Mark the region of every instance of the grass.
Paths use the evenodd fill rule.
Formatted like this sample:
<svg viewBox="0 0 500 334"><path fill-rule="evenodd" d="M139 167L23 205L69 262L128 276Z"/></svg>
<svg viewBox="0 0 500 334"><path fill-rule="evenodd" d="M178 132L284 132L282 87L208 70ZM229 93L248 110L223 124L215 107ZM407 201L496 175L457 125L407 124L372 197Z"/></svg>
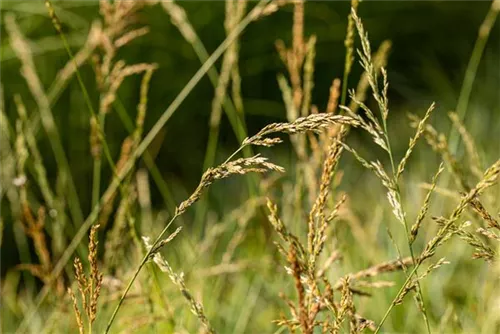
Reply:
<svg viewBox="0 0 500 334"><path fill-rule="evenodd" d="M447 123L434 121L441 106L438 100L404 120L413 130L401 130L391 95L390 42L384 41L374 53L363 19L363 4L353 0L347 18L343 79L332 78L324 109L316 104L315 79L321 74L316 66L319 38L306 30L307 3L266 0L255 2L226 1L223 42L209 55L181 3L144 1L100 1L98 18L90 27L88 41L75 53L62 25L70 14L46 0L48 17L63 43L67 62L46 92L33 58L32 43L28 43L12 13L5 13L5 29L31 96L15 95L15 113L9 112L2 93L1 117L2 211L0 242L6 253L4 229L13 231L20 261L2 273L2 331L17 333L102 333L257 333L465 332L492 333L500 330L499 302L500 202L498 142L482 148L475 139L486 134L471 130L465 120L474 80L500 6L494 1L480 30L463 83L456 112L450 112ZM247 128L239 51L245 44L242 34L257 21L274 20L274 14L292 10L291 38L276 42L276 51L284 66L275 83L281 92L286 121L272 122L253 131ZM201 177L195 189L182 192L164 179L150 147L206 74L214 89ZM157 119L151 119L151 92L158 65L147 61L128 65L121 52L154 29L138 19L149 8L164 11L203 64ZM74 78L88 116L86 135L92 167L88 177L91 208L84 209L53 111L57 101ZM217 163L224 152L219 147L224 110L239 145ZM120 93L134 75L140 76L135 109L121 102ZM116 112L127 131L119 143L110 140ZM209 193L220 196L224 214L216 216ZM57 169L57 183L48 176L54 173L45 162L52 153ZM94 87L83 77L85 64L92 64ZM51 152L36 133L41 124ZM157 187L163 203L158 204L151 186ZM351 84L356 77L357 59L361 73L356 86ZM89 92L98 90L97 107ZM246 178L247 194L237 179ZM288 139L290 152L284 153ZM221 71L215 68L221 58Z"/></svg>

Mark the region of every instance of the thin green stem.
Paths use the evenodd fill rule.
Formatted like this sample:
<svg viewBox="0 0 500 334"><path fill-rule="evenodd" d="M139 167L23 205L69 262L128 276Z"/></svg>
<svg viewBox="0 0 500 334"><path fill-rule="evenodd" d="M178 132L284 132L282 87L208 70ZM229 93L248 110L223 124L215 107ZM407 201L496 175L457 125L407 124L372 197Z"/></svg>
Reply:
<svg viewBox="0 0 500 334"><path fill-rule="evenodd" d="M420 263L414 263L414 267L413 269L407 277L404 283L398 292L396 296L384 315L376 329L374 333L374 334L378 334L381 328L387 319L389 315L393 308L396 304L395 302L396 300L404 290L409 282L410 282L411 278L414 274L416 274L417 270L420 265Z"/></svg>
<svg viewBox="0 0 500 334"><path fill-rule="evenodd" d="M231 159L235 156L246 147L248 146L246 145L241 145L238 149L231 154L223 163L224 164L228 163Z"/></svg>
<svg viewBox="0 0 500 334"><path fill-rule="evenodd" d="M471 94L479 65L491 31L497 18L500 7L498 0L492 2L492 5L479 29L478 34L469 62L467 66L463 83L461 88L456 110L459 120L463 122L467 112ZM459 134L456 128L452 126L449 136L450 140L449 141L450 153L455 154L459 147Z"/></svg>
<svg viewBox="0 0 500 334"><path fill-rule="evenodd" d="M147 262L150 257L155 249L156 245L160 242L170 226L180 214L175 214L161 232L143 258L138 267L129 281L117 305L114 310L112 315L107 325L106 329L104 333L108 333L119 310L125 298L136 279L141 270Z"/></svg>

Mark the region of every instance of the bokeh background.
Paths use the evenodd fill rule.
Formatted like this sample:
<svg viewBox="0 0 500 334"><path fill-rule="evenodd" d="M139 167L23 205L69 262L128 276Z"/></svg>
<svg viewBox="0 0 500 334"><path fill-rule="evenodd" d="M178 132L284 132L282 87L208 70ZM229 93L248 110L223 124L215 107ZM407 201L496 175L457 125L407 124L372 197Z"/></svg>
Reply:
<svg viewBox="0 0 500 334"><path fill-rule="evenodd" d="M490 1L363 1L359 10L374 50L385 40L391 40L392 46L388 62L390 111L389 126L398 157L406 150L409 136L414 132L408 125L407 111L422 115L433 100L438 105L431 123L446 134L451 130L447 112L455 109L466 69L482 22L491 5ZM249 135L269 123L286 120L285 109L276 76L287 72L276 51L275 42L280 39L290 46L293 8L286 6L275 13L250 24L241 37L239 62L245 117ZM190 94L166 125L149 148L176 204L182 201L196 186L202 173L209 128L209 121L214 89L206 76ZM146 133L201 65L191 45L187 43L160 6L141 10L138 24L148 24L150 32L121 50L119 57L129 63L149 62L160 65L151 80L145 129ZM350 5L348 1L310 1L305 5L305 36L315 34L317 38L313 96L312 101L321 110L325 109L332 80L343 76L345 51L344 42ZM465 122L481 150L480 155L488 162L500 154L500 25L496 24L487 43L476 77ZM92 170L89 141L89 116L78 82L73 78L52 109L70 165L84 213L88 214L91 208ZM44 86L49 87L59 71L68 62L68 56L52 24L42 1L11 1L1 2L1 14L13 13L33 49L36 67ZM1 32L1 80L5 111L12 131L17 115L13 96L18 93L22 96L29 112L36 109L36 105L19 70L21 65L14 53L2 23ZM179 1L210 54L224 39L224 3L220 1ZM92 21L99 17L97 1L53 1L71 47L76 51L84 45ZM248 196L244 178L237 178L221 185L215 185L206 196L210 213L221 218ZM5 225L1 254L2 276L19 262L7 202L4 196L1 200L2 216ZM341 162L341 169L349 167L344 182L352 197L378 189L361 168L355 167L349 156ZM111 111L106 120L105 134L113 157L118 157L122 141L128 134L122 115ZM136 112L141 76L134 76L125 80L118 93L123 109L133 119ZM227 117L223 114L216 162L221 162L239 145ZM35 133L51 183L57 184L58 168L45 132L41 129ZM438 160L433 154L417 151L408 169L418 171L428 179ZM288 144L264 152L275 161L293 169L294 157ZM95 106L99 102L92 65L81 66L81 74ZM365 137L353 130L351 139L365 156L376 156L373 145L364 147ZM165 204L157 188L151 182L154 211L166 210ZM361 66L356 62L350 80L351 88L355 86L362 72ZM359 209L361 217L370 217L363 208L371 202L352 201L353 209ZM110 167L104 162L103 181L111 177ZM186 229L202 234L202 228L187 224ZM253 223L249 228L262 231L260 223ZM195 214L194 210L182 219L189 222ZM416 173L413 181L417 184L420 174ZM421 168L429 163L433 168Z"/></svg>

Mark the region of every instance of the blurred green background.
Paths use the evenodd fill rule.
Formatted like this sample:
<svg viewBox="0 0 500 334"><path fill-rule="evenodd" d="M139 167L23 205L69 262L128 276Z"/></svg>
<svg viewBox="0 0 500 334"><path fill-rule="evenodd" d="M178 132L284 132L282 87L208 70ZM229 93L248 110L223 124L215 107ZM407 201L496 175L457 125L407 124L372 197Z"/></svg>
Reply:
<svg viewBox="0 0 500 334"><path fill-rule="evenodd" d="M421 115L432 101L438 102L432 123L447 134L450 124L446 113L455 108L466 68L477 36L478 29L491 5L490 1L363 1L359 9L374 50L387 38L392 44L388 67L391 111L390 128L398 140L394 140L399 156L406 149L410 130L405 113L411 111ZM292 8L287 6L270 16L251 23L241 37L240 66L245 117L249 134L254 133L267 123L285 120L285 110L276 78L277 74L287 72L274 47L275 40L282 39L289 46L291 37ZM184 199L197 184L201 175L208 134L208 125L214 89L206 76L178 109L150 148L155 160L177 203ZM151 81L145 131L151 127L200 66L199 59L159 5L141 10L138 25L149 25L150 32L122 49L118 57L129 63L153 62L159 65ZM316 66L313 102L321 112L325 108L332 79L342 77L345 53L344 42L350 3L346 1L320 1L305 3L305 35L317 34ZM73 79L52 109L70 164L84 213L90 213L92 168L89 144L89 117L78 82ZM500 127L499 82L500 31L498 23L493 30L481 61L467 114L466 122L486 157L497 155ZM49 87L58 72L68 61L68 57L41 1L2 1L2 18L6 12L14 13L23 33L31 42L38 73L45 87ZM14 93L22 96L30 114L36 109L36 105L19 71L20 64L13 51L2 23L1 56L1 76L6 112L12 129L17 115L13 99ZM224 39L224 3L220 1L180 1L184 9L210 54ZM75 52L84 44L91 22L99 17L97 1L53 1L71 46ZM219 213L234 207L246 197L244 180L240 178L207 193L210 209ZM105 133L112 155L116 158L127 131L116 111L107 117ZM134 76L125 80L117 95L131 118L135 117L141 76ZM223 116L216 162L222 161L239 145L227 119ZM11 232L6 200L2 197L2 214L6 227L2 255L2 274L17 261L9 236ZM58 170L45 132L41 128L36 135L51 182L56 183ZM99 103L94 73L89 63L81 68L83 79L95 106ZM266 151L266 155L286 164L292 161L286 145ZM354 88L361 73L361 66L355 62L349 86ZM160 210L165 205L153 183L153 205ZM110 170L104 161L104 184L111 177ZM360 174L352 172L348 181L355 186ZM371 146L363 153L370 154ZM227 196L228 188L233 196Z"/></svg>

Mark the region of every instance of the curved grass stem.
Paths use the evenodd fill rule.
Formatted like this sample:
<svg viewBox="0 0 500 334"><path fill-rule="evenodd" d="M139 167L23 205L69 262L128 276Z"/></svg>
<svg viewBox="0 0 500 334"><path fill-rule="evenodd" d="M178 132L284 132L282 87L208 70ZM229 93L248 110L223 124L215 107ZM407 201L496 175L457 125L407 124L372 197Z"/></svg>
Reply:
<svg viewBox="0 0 500 334"><path fill-rule="evenodd" d="M148 260L155 250L156 245L160 242L166 232L171 225L180 214L175 214L167 224L158 236L154 242L149 250L148 250L135 271L132 277L129 281L119 301L114 310L112 315L109 320L104 334L108 333L120 308L128 293L130 289L135 281L141 270L147 262Z"/></svg>

